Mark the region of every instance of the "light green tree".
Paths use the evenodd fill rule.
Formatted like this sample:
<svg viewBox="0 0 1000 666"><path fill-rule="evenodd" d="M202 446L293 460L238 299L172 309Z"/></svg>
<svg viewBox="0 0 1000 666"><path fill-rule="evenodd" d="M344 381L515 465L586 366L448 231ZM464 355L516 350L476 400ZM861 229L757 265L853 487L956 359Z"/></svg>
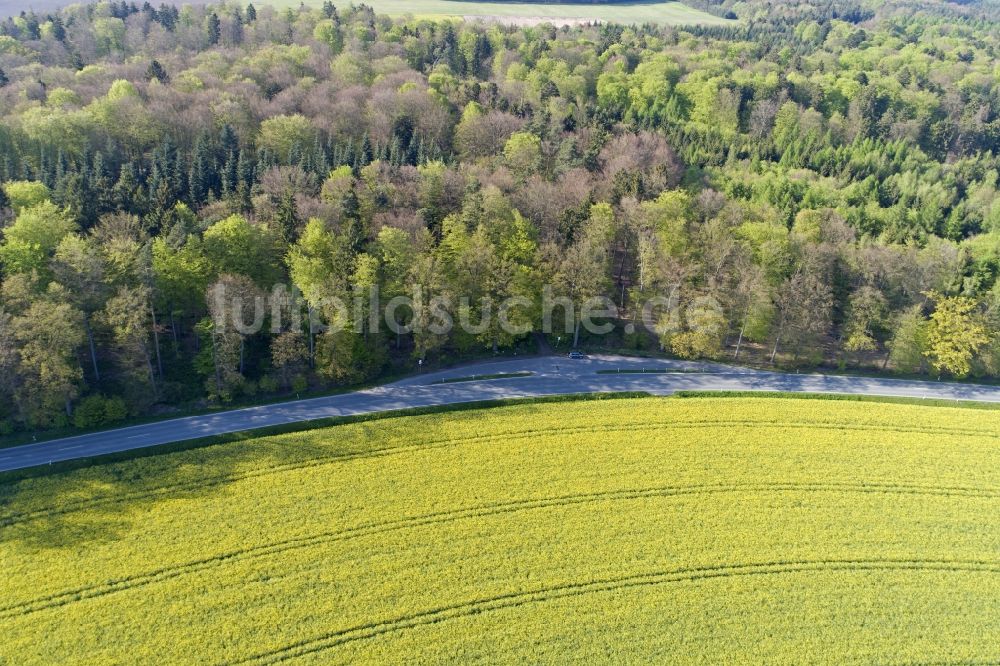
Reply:
<svg viewBox="0 0 1000 666"><path fill-rule="evenodd" d="M46 272L49 258L64 237L76 231L77 225L68 212L60 209L48 200L35 206L23 209L12 225L3 230L3 242L0 246L0 259L7 274L33 271Z"/></svg>
<svg viewBox="0 0 1000 666"><path fill-rule="evenodd" d="M154 363L154 352L151 340L150 301L150 290L141 286L137 287L120 287L105 305L101 318L111 332L114 340L115 361L130 388L126 393L135 408L142 409L154 403L158 395L158 387Z"/></svg>
<svg viewBox="0 0 1000 666"><path fill-rule="evenodd" d="M317 327L319 314L325 315L327 324L342 327L348 323L340 320L344 313L334 310L332 299L337 298L345 301L349 295L349 287L346 280L352 264L351 253L342 239L330 231L321 220L314 218L309 220L299 240L289 248L286 261L294 285L301 291L307 307L309 332L308 337L310 360L315 358Z"/></svg>
<svg viewBox="0 0 1000 666"><path fill-rule="evenodd" d="M208 285L212 271L211 263L203 254L200 240L195 237L191 238L179 248L172 247L163 237L154 240L152 246L152 262L153 284L158 303L171 313L194 315L205 310L203 295ZM176 325L170 327L175 331Z"/></svg>
<svg viewBox="0 0 1000 666"><path fill-rule="evenodd" d="M93 35L99 52L103 55L109 55L116 51L121 51L124 47L126 32L125 22L120 19L111 17L102 17L94 20L92 25Z"/></svg>
<svg viewBox="0 0 1000 666"><path fill-rule="evenodd" d="M415 258L409 272L410 283L418 288L413 304L413 314L411 323L414 346L413 358L425 360L430 353L440 348L447 342L453 320L448 309L451 295L447 291L447 286L441 261L432 253L418 253Z"/></svg>
<svg viewBox="0 0 1000 666"><path fill-rule="evenodd" d="M679 357L688 359L717 357L721 352L723 338L726 332L727 324L726 315L719 303L713 297L700 297L695 299L685 308L684 317L686 326L684 330L670 336L668 341L671 349Z"/></svg>
<svg viewBox="0 0 1000 666"><path fill-rule="evenodd" d="M216 223L204 232L203 239L204 252L215 274L231 273L249 276L262 287L270 287L280 274L278 263L280 243L275 234L264 225L250 223L247 219L239 215L233 215Z"/></svg>
<svg viewBox="0 0 1000 666"><path fill-rule="evenodd" d="M13 319L11 327L13 336L18 348L18 375L20 383L16 396L16 402L24 420L30 427L52 427L65 425L72 415L72 403L79 395L83 374L77 358L77 353L85 339L82 314L69 303L45 299L36 302L21 315Z"/></svg>
<svg viewBox="0 0 1000 666"><path fill-rule="evenodd" d="M967 376L971 370L971 362L977 352L989 342L988 332L976 310L977 304L973 299L961 296L951 297L944 297L940 294L932 292L927 296L936 302L935 309L930 318L927 333L927 349L925 353L934 368L940 373L947 372L959 378Z"/></svg>
<svg viewBox="0 0 1000 666"><path fill-rule="evenodd" d="M590 299L600 296L605 293L609 280L607 261L608 257L606 248L585 238L575 243L563 252L554 274L554 285L557 289L557 295L571 300L574 306L573 319L573 347L578 346L584 304Z"/></svg>
<svg viewBox="0 0 1000 666"><path fill-rule="evenodd" d="M258 141L260 146L269 150L281 159L286 161L294 148L305 150L313 145L316 134L316 130L311 121L303 115L297 114L293 115L281 115L265 120L261 123Z"/></svg>
<svg viewBox="0 0 1000 666"><path fill-rule="evenodd" d="M918 373L925 369L927 358L927 335L928 323L923 314L921 305L915 305L902 313L897 317L892 338L888 342L889 352L889 360L897 371L907 373Z"/></svg>
<svg viewBox="0 0 1000 666"><path fill-rule="evenodd" d="M94 378L99 382L101 378L98 364L93 329L91 322L95 313L102 308L108 297L108 290L102 256L92 239L75 234L70 234L63 238L56 250L53 265L54 278L65 288L69 301L83 313L84 321Z"/></svg>
<svg viewBox="0 0 1000 666"><path fill-rule="evenodd" d="M674 85L679 78L681 70L668 56L660 55L642 63L637 67L629 82L628 96L630 105L630 114L642 122L653 125L663 120Z"/></svg>
<svg viewBox="0 0 1000 666"><path fill-rule="evenodd" d="M693 205L689 194L679 190L669 190L660 194L657 199L642 203L641 214L644 227L652 229L659 243L661 252L667 256L680 256L688 247L690 242L689 230L694 218Z"/></svg>
<svg viewBox="0 0 1000 666"><path fill-rule="evenodd" d="M517 132L509 138L504 148L504 156L507 164L516 175L523 179L538 171L542 164L541 141L539 137L529 132Z"/></svg>
<svg viewBox="0 0 1000 666"><path fill-rule="evenodd" d="M882 328L887 314L887 305L884 295L877 289L869 285L864 285L854 292L849 299L844 330L844 350L854 353L872 352L878 348L877 331Z"/></svg>
<svg viewBox="0 0 1000 666"><path fill-rule="evenodd" d="M51 191L44 183L37 181L14 181L3 184L3 189L15 214L20 214L22 210L36 206L51 199Z"/></svg>
<svg viewBox="0 0 1000 666"><path fill-rule="evenodd" d="M344 42L344 38L340 27L331 20L327 19L318 22L314 29L313 36L316 41L328 45L333 55L337 55L343 50Z"/></svg>

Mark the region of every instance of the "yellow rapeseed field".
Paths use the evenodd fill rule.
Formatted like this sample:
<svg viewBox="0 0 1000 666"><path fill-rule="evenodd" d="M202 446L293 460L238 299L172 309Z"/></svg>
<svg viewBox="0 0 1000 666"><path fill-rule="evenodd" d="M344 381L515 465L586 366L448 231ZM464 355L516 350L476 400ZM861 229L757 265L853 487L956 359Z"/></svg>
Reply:
<svg viewBox="0 0 1000 666"><path fill-rule="evenodd" d="M775 661L844 663L997 662L1000 653L1000 412L905 405L804 400L718 399L645 399L526 405L365 422L141 459L0 486L0 663L179 664L491 662L661 662L672 659L717 663Z"/></svg>

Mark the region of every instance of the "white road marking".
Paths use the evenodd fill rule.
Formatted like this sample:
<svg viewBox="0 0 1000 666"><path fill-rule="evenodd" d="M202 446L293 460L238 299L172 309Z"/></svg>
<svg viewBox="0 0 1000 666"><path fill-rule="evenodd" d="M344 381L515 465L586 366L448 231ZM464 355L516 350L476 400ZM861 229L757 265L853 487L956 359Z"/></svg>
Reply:
<svg viewBox="0 0 1000 666"><path fill-rule="evenodd" d="M516 382L473 382L434 386L441 375L430 374L351 394L335 395L200 416L180 417L169 422L135 426L86 436L82 444L59 447L59 441L16 448L0 456L0 471L38 465L37 459L55 451L72 452L58 457L63 459L121 451L198 436L208 436L270 424L287 423L340 415L358 414L483 399L525 397L627 389L640 390L662 396L681 389L758 390L935 397L1000 402L1000 388L884 378L874 379L845 376L797 375L756 371L713 364L682 365L675 362L612 356L596 356L581 364L556 358L521 359L472 366L443 376L496 374L527 371L535 373ZM185 426L172 435L163 433L174 426ZM595 374L598 369L619 370L624 372ZM644 367L658 372L635 373Z"/></svg>

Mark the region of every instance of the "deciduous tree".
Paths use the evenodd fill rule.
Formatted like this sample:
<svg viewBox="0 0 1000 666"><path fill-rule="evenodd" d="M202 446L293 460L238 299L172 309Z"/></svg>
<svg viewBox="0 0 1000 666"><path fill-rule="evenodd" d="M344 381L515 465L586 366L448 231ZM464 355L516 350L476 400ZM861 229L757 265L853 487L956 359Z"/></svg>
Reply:
<svg viewBox="0 0 1000 666"><path fill-rule="evenodd" d="M935 308L931 316L927 331L927 349L925 353L935 370L940 373L947 372L957 377L966 377L971 370L971 362L977 352L989 342L987 331L977 311L977 305L974 300L963 296L945 297L936 293L932 293L928 296L935 301Z"/></svg>
<svg viewBox="0 0 1000 666"><path fill-rule="evenodd" d="M33 303L24 313L11 320L11 331L17 345L19 386L15 398L21 417L29 427L42 428L65 425L72 414L72 404L80 393L83 375L77 359L77 352L85 340L82 314L70 304L56 300L43 300Z"/></svg>

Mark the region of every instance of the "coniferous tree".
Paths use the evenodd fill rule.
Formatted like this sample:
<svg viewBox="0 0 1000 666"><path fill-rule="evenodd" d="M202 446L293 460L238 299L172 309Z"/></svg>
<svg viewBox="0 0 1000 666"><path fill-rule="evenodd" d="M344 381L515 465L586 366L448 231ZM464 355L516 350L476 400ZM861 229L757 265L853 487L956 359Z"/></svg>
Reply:
<svg viewBox="0 0 1000 666"><path fill-rule="evenodd" d="M94 221L91 203L88 199L83 175L78 171L74 169L63 173L56 183L53 189L53 200L62 207L70 211L74 218L90 222Z"/></svg>
<svg viewBox="0 0 1000 666"><path fill-rule="evenodd" d="M110 178L104 157L102 152L98 151L94 155L89 175L87 179L88 190L91 194L94 218L98 218L105 213L113 212L115 208L115 203L113 195L113 185Z"/></svg>
<svg viewBox="0 0 1000 666"><path fill-rule="evenodd" d="M38 161L38 179L51 188L55 186L56 181L61 177L64 170L63 167L64 160L60 159L53 164L50 161L47 153L43 147L39 152ZM62 152L60 148L59 157L62 158Z"/></svg>
<svg viewBox="0 0 1000 666"><path fill-rule="evenodd" d="M161 83L166 84L170 82L169 76L159 61L154 59L152 60L145 73L145 79L148 81L156 80Z"/></svg>
<svg viewBox="0 0 1000 666"><path fill-rule="evenodd" d="M294 239L296 235L296 230L300 221L293 188L290 187L285 190L278 204L275 220L276 223L286 241L290 241Z"/></svg>
<svg viewBox="0 0 1000 666"><path fill-rule="evenodd" d="M40 25L37 17L32 11L29 15L22 11L21 16L24 20L25 29L28 39L37 40L41 38Z"/></svg>
<svg viewBox="0 0 1000 666"><path fill-rule="evenodd" d="M239 139L234 128L229 123L225 123L219 132L219 148L221 156L226 157L233 155L239 151Z"/></svg>
<svg viewBox="0 0 1000 666"><path fill-rule="evenodd" d="M388 160L391 165L396 166L401 166L403 159L403 154L401 149L399 135L393 137L389 150L389 156Z"/></svg>
<svg viewBox="0 0 1000 666"><path fill-rule="evenodd" d="M147 208L147 200L140 182L134 165L127 161L121 167L118 179L112 190L112 198L116 209L129 211L137 215L143 215Z"/></svg>
<svg viewBox="0 0 1000 666"><path fill-rule="evenodd" d="M64 42L66 39L66 31L61 18L57 15L51 17L50 21L51 25L51 33L54 39L60 42Z"/></svg>
<svg viewBox="0 0 1000 666"><path fill-rule="evenodd" d="M176 201L183 198L187 176L183 168L182 162L178 157L176 147L168 134L164 138L160 145L154 153L149 181L149 199L154 208L165 211L172 207Z"/></svg>
<svg viewBox="0 0 1000 666"><path fill-rule="evenodd" d="M355 253L361 252L367 239L361 218L360 202L353 186L344 198L341 205L345 238L350 249Z"/></svg>
<svg viewBox="0 0 1000 666"><path fill-rule="evenodd" d="M223 193L227 196L236 190L238 175L238 165L239 147L238 138L232 126L227 123L222 126L219 137L218 162L222 167L219 176L219 185Z"/></svg>
<svg viewBox="0 0 1000 666"><path fill-rule="evenodd" d="M326 150L323 144L317 135L311 153L311 161L313 172L325 177L330 168L329 161Z"/></svg>
<svg viewBox="0 0 1000 666"><path fill-rule="evenodd" d="M239 156L237 161L235 194L239 210L246 212L252 210L252 186L254 179L254 166L252 156L248 150L240 149Z"/></svg>
<svg viewBox="0 0 1000 666"><path fill-rule="evenodd" d="M288 158L288 164L295 165L302 165L303 153L302 147L299 143L295 143L289 151Z"/></svg>
<svg viewBox="0 0 1000 666"><path fill-rule="evenodd" d="M411 137L409 142L405 149L403 160L405 164L415 166L419 164L419 146L420 138L416 132Z"/></svg>
<svg viewBox="0 0 1000 666"><path fill-rule="evenodd" d="M233 19L230 30L230 40L233 45L239 45L243 43L244 36L243 29L243 20L238 7L233 14Z"/></svg>
<svg viewBox="0 0 1000 666"><path fill-rule="evenodd" d="M160 8L157 12L157 16L160 23L167 31L172 32L175 30L179 14L176 7L164 3L160 5Z"/></svg>
<svg viewBox="0 0 1000 666"><path fill-rule="evenodd" d="M188 182L188 194L192 203L199 206L205 203L213 188L212 175L215 166L211 163L211 158L207 144L203 137L199 137L196 141L192 156Z"/></svg>
<svg viewBox="0 0 1000 666"><path fill-rule="evenodd" d="M206 31L209 43L213 45L217 44L221 36L221 23L219 17L215 12L210 12L206 21Z"/></svg>
<svg viewBox="0 0 1000 666"><path fill-rule="evenodd" d="M348 140L341 153L340 158L337 163L339 165L343 165L354 166L355 162L355 151L353 141Z"/></svg>
<svg viewBox="0 0 1000 666"><path fill-rule="evenodd" d="M356 156L356 166L359 168L366 166L374 160L374 154L372 144L367 131L364 135Z"/></svg>

